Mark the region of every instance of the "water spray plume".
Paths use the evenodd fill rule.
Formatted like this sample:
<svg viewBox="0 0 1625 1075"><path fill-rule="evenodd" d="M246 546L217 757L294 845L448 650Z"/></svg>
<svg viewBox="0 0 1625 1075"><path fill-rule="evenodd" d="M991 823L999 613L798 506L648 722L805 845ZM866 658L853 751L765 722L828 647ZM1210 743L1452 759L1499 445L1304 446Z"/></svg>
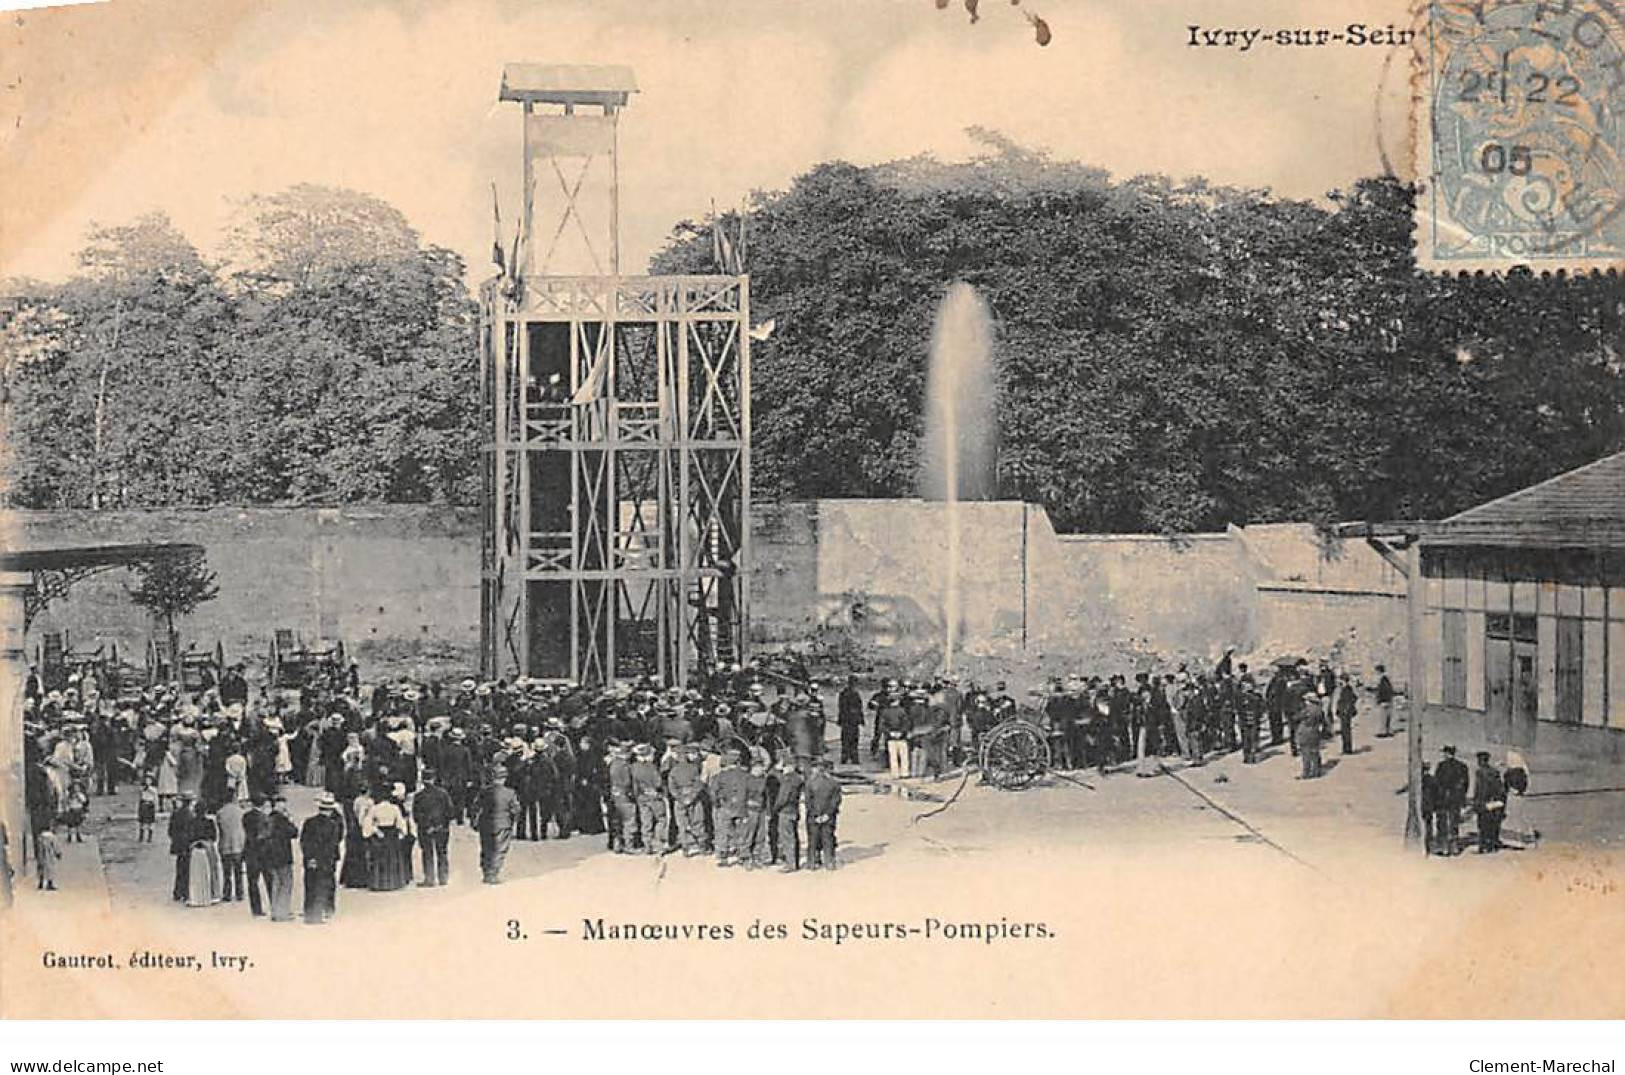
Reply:
<svg viewBox="0 0 1625 1075"><path fill-rule="evenodd" d="M958 642L961 601L960 588L962 531L960 501L992 499L996 484L996 390L992 360L992 330L989 310L972 286L959 281L949 288L937 310L931 346L920 491L925 498L945 502L948 546L943 593L944 671L951 673Z"/></svg>

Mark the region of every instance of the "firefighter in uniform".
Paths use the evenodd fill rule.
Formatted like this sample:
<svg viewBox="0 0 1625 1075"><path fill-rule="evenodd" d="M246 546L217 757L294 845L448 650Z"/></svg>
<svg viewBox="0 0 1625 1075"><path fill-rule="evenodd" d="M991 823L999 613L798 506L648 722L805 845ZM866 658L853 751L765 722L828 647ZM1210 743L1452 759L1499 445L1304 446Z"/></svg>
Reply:
<svg viewBox="0 0 1625 1075"><path fill-rule="evenodd" d="M666 850L665 830L667 821L664 783L661 772L656 763L654 748L646 743L639 743L635 751L635 762L629 767L635 799L637 821L645 854L658 855Z"/></svg>
<svg viewBox="0 0 1625 1075"><path fill-rule="evenodd" d="M609 846L614 852L622 854L630 853L633 839L637 833L637 814L632 774L626 747L620 744L611 746L607 770L610 808L607 812L609 827Z"/></svg>
<svg viewBox="0 0 1625 1075"><path fill-rule="evenodd" d="M741 848L741 834L746 812L747 786L749 774L741 767L737 751L730 749L725 753L723 766L712 779L710 793L715 829L715 842L718 867L730 867Z"/></svg>
<svg viewBox="0 0 1625 1075"><path fill-rule="evenodd" d="M701 853L705 830L704 783L701 773L701 759L698 747L691 743L681 747L668 773L667 783L676 825L679 843L685 856L691 857Z"/></svg>
<svg viewBox="0 0 1625 1075"><path fill-rule="evenodd" d="M783 872L794 872L800 868L799 827L801 800L805 781L792 759L782 758L777 769L773 790L772 809L778 856Z"/></svg>

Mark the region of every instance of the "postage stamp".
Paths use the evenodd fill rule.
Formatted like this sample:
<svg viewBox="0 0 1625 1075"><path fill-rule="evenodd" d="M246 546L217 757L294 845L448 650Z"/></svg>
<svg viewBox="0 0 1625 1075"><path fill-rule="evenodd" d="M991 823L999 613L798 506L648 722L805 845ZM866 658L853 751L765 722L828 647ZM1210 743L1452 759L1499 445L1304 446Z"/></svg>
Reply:
<svg viewBox="0 0 1625 1075"><path fill-rule="evenodd" d="M1625 262L1625 184L1620 107L1625 98L1625 25L1616 0L1428 0L1424 30L1417 40L1421 55L1413 104L1418 184L1414 238L1418 266L1435 271L1500 270L1523 264L1539 270L1602 271Z"/></svg>

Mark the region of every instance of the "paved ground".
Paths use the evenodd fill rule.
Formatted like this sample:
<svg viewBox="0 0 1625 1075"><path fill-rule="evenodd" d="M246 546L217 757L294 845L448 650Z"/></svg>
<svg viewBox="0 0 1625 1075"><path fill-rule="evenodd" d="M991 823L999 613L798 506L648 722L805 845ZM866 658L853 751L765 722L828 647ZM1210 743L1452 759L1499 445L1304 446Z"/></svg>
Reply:
<svg viewBox="0 0 1625 1075"><path fill-rule="evenodd" d="M881 782L852 785L843 809L837 874L719 871L710 860L605 855L601 837L514 844L503 886L478 884L475 839L463 828L452 839L453 882L447 889L340 893L338 921L321 929L252 920L243 904L189 910L168 900L172 864L165 841L136 845L131 796L94 800L93 840L67 847L61 894L19 893L27 929L12 954L24 960L65 936L108 938L107 947L250 952L256 974L218 981L190 1002L216 1014L538 1015L887 1014L1074 1015L1565 1015L1625 1013L1625 988L1609 955L1600 988L1574 969L1625 944L1618 908L1625 795L1600 791L1523 800L1518 806L1548 838L1534 851L1439 860L1402 847L1404 739L1370 740L1361 732L1359 752L1335 762L1322 780L1303 782L1284 746L1251 767L1232 756L1160 776L1056 774L1024 792L1002 792L954 777L897 791ZM927 930L940 923L1043 923L1049 939L1008 948L939 940L924 945L852 940L838 946L818 932L833 922L890 923ZM687 939L662 948L591 941L589 922L730 924L736 933L724 959L695 958L706 946ZM1536 768L1536 791L1581 791L1622 784L1617 772ZM1524 972L1504 977L1489 1000L1479 993L1485 951L1507 958L1524 951ZM39 1003L112 1005L133 1015L158 999L122 992L68 1002L44 990ZM831 992L808 967L825 963L862 976L863 997ZM757 920L785 926L788 944L744 946ZM1566 974L1529 976L1529 965L1558 960ZM310 812L312 792L294 788L294 816ZM554 968L563 980L532 981L542 966ZM495 983L506 976L528 985L518 994ZM51 978L52 988L83 987L83 980Z"/></svg>
<svg viewBox="0 0 1625 1075"><path fill-rule="evenodd" d="M1177 848L1228 846L1240 855L1261 855L1324 869L1336 862L1391 851L1401 844L1406 807L1403 733L1388 739L1367 737L1361 729L1355 754L1342 757L1335 742L1325 752L1327 774L1317 782L1298 780L1299 763L1284 746L1266 748L1259 763L1245 766L1236 752L1195 767L1173 760L1159 778L1138 778L1125 768L1102 777L1093 771L1051 774L1033 788L1005 793L953 773L939 780L893 783L867 757L860 771L874 783L850 784L841 824L842 863L874 870L873 858L986 852L1019 832L1022 844L1074 848L1111 845L1130 832L1137 846ZM163 903L172 869L161 817L153 844L136 843L133 788L116 797L95 799L86 843L64 845L63 889L99 891L117 905ZM1617 767L1570 764L1536 767L1533 796L1513 800L1513 828L1538 830L1549 844L1600 847L1625 846L1625 776ZM566 841L515 842L507 873L512 880L577 867L603 850L603 837L578 836ZM452 857L465 881L478 852L472 835L463 827L454 834ZM1434 728L1429 739L1454 741L1468 762L1480 745L1468 728ZM314 792L295 785L289 789L293 815L300 820L313 810ZM402 895L344 892L360 905L402 899ZM676 857L666 869L695 870L701 863Z"/></svg>

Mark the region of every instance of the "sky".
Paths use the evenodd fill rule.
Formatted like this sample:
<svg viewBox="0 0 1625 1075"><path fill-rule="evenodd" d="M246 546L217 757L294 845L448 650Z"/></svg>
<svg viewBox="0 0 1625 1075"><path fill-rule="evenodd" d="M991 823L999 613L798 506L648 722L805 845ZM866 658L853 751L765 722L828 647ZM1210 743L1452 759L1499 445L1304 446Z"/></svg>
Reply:
<svg viewBox="0 0 1625 1075"><path fill-rule="evenodd" d="M1194 176L1312 199L1385 167L1406 173L1406 51L1387 48L1191 48L1188 27L1344 27L1348 22L1407 25L1405 0L1203 0L1202 4L1139 0L983 0L974 26L959 0L939 11L932 0L119 0L105 4L5 15L0 55L0 274L61 279L91 222L116 224L160 208L210 256L242 198L302 181L365 190L399 207L426 240L462 253L476 278L487 270L492 232L490 183L497 183L509 215L518 204L519 106L496 101L504 62L630 64L641 88L620 120L623 268L637 272L678 220L737 203L751 191L781 189L822 160L876 163L926 152L954 161L974 149L965 129L973 124L1124 177L1142 173ZM1040 13L1054 35L1041 49L1022 11Z"/></svg>

